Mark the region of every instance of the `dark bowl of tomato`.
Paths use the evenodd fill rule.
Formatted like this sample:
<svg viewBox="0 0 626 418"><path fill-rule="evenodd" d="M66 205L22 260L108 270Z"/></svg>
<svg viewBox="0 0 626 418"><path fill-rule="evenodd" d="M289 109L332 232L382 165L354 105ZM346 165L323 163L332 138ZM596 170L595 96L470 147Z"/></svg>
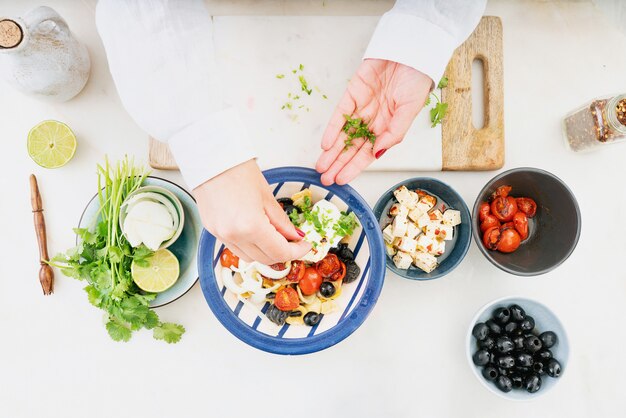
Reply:
<svg viewBox="0 0 626 418"><path fill-rule="evenodd" d="M492 264L506 272L520 276L534 276L544 274L559 266L572 254L579 240L581 228L581 213L574 194L562 180L547 171L535 168L517 168L499 174L487 183L477 197L473 210L473 233L474 239L481 251Z"/></svg>

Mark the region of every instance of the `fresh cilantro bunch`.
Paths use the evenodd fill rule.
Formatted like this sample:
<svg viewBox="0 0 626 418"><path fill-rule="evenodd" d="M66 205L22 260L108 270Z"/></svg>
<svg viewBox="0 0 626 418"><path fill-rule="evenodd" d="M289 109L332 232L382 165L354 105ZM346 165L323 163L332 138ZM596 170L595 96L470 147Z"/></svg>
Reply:
<svg viewBox="0 0 626 418"><path fill-rule="evenodd" d="M149 306L149 302L155 299L156 294L143 292L135 284L131 276L131 266L133 262L145 266L153 252L143 245L136 248L132 248L121 231L119 225L120 206L128 195L140 187L148 174L143 168L136 167L126 158L114 166L110 166L107 158L104 167L98 165L98 198L100 206L98 220L93 228L75 228L74 232L79 236L79 245L53 258L50 264L60 269L64 275L86 282L85 290L90 303L106 312L107 317L106 328L111 338L116 341L129 341L133 332L143 328L153 330L153 338L172 343L178 342L185 330L181 325L161 322L158 316Z"/></svg>
<svg viewBox="0 0 626 418"><path fill-rule="evenodd" d="M363 121L362 118L352 118L350 115L344 114L346 121L342 129L344 133L346 133L347 137L344 141L344 151L350 148L353 144L353 140L359 138L363 138L370 141L373 145L375 143L376 137L373 132L370 131L368 124Z"/></svg>
<svg viewBox="0 0 626 418"><path fill-rule="evenodd" d="M426 107L430 105L432 101L431 98L435 98L436 102L433 108L430 109L430 116L431 126L433 128L442 122L447 112L448 108L448 104L442 102L437 94L433 91L431 92L424 105ZM437 89L441 89L446 87L448 85L448 81L447 77L442 77L437 86Z"/></svg>

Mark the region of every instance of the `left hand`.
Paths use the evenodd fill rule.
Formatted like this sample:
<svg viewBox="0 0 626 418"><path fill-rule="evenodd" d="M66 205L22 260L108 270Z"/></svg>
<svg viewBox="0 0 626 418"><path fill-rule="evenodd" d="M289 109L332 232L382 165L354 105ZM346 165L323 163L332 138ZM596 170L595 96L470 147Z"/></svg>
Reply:
<svg viewBox="0 0 626 418"><path fill-rule="evenodd" d="M387 149L401 142L415 118L424 105L426 99L430 92L433 82L428 76L412 68L396 62L377 59L367 59L362 62L351 80L343 97L338 104L330 120L323 136L321 146L323 151L316 164L316 170L322 174L321 180L324 185L345 184L357 177L364 169L376 159L381 157ZM344 114L362 118L369 128L377 137L374 145L362 138L355 139L352 146L344 151L346 135L342 130L345 122Z"/></svg>

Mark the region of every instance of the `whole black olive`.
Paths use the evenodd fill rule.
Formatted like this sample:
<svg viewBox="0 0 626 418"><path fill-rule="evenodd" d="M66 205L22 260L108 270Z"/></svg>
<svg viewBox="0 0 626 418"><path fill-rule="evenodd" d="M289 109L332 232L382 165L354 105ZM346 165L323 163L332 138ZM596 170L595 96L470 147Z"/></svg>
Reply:
<svg viewBox="0 0 626 418"><path fill-rule="evenodd" d="M498 322L503 325L508 323L510 319L511 315L509 309L501 307L502 308L498 308L493 312L493 316L496 320Z"/></svg>
<svg viewBox="0 0 626 418"><path fill-rule="evenodd" d="M505 356L502 356L497 358L497 364L501 367L507 369L509 369L513 367L515 363L513 356L509 355Z"/></svg>
<svg viewBox="0 0 626 418"><path fill-rule="evenodd" d="M512 387L515 389L521 389L523 386L524 380L522 376L518 373L513 373L509 376L512 382Z"/></svg>
<svg viewBox="0 0 626 418"><path fill-rule="evenodd" d="M514 371L520 375L525 376L532 371L530 367L518 366L517 366L514 368Z"/></svg>
<svg viewBox="0 0 626 418"><path fill-rule="evenodd" d="M534 393L540 390L542 382L541 378L536 374L529 374L531 375L527 376L524 382L524 386L526 390L530 393Z"/></svg>
<svg viewBox="0 0 626 418"><path fill-rule="evenodd" d="M535 361L532 367L532 368L535 373L539 375L545 374L546 372L544 364L540 361Z"/></svg>
<svg viewBox="0 0 626 418"><path fill-rule="evenodd" d="M482 373L483 377L487 380L489 381L493 381L499 376L498 372L496 368L492 366L488 366L484 368L483 367Z"/></svg>
<svg viewBox="0 0 626 418"><path fill-rule="evenodd" d="M500 375L496 380L495 383L496 383L496 387L503 392L510 392L512 389L512 383L511 379L507 376Z"/></svg>
<svg viewBox="0 0 626 418"><path fill-rule="evenodd" d="M484 323L478 323L473 327L472 331L472 335L479 341L485 340L488 336L489 332L489 327Z"/></svg>
<svg viewBox="0 0 626 418"><path fill-rule="evenodd" d="M274 323L280 326L284 325L286 319L289 313L278 309L272 302L269 306L265 314L268 319Z"/></svg>
<svg viewBox="0 0 626 418"><path fill-rule="evenodd" d="M513 341L515 348L515 349L520 350L524 348L524 340L525 340L524 336L520 335L514 338Z"/></svg>
<svg viewBox="0 0 626 418"><path fill-rule="evenodd" d="M509 306L509 310L511 314L511 318L515 321L522 321L526 316L524 309L519 306L520 305L514 304Z"/></svg>
<svg viewBox="0 0 626 418"><path fill-rule="evenodd" d="M519 327L524 331L531 331L535 328L535 323L534 318L530 316L526 316L524 319L519 322Z"/></svg>
<svg viewBox="0 0 626 418"><path fill-rule="evenodd" d="M516 322L511 321L504 326L504 333L507 334L511 335L515 333L515 332L518 328L518 323Z"/></svg>
<svg viewBox="0 0 626 418"><path fill-rule="evenodd" d="M290 198L283 197L285 198L280 198L276 199L277 203L279 203L282 207L289 206L293 205L293 200Z"/></svg>
<svg viewBox="0 0 626 418"><path fill-rule="evenodd" d="M490 319L485 322L491 333L498 335L502 333L502 329L501 326L492 319Z"/></svg>
<svg viewBox="0 0 626 418"><path fill-rule="evenodd" d="M297 213L301 213L302 210L298 207L293 205L284 204L286 205L283 205L283 210L287 215L291 215L295 210L296 212Z"/></svg>
<svg viewBox="0 0 626 418"><path fill-rule="evenodd" d="M551 359L553 357L552 352L548 349L543 349L534 354L536 358L541 360L544 361Z"/></svg>
<svg viewBox="0 0 626 418"><path fill-rule="evenodd" d="M498 367L498 374L502 376L506 376L510 374L510 370L500 367Z"/></svg>
<svg viewBox="0 0 626 418"><path fill-rule="evenodd" d="M539 337L542 341L543 347L547 348L551 348L553 346L557 343L558 339L557 335L554 332L550 331L546 331L539 335Z"/></svg>
<svg viewBox="0 0 626 418"><path fill-rule="evenodd" d="M524 367L528 367L532 366L534 362L533 358L530 354L526 353L519 353L515 358L515 362L516 366Z"/></svg>
<svg viewBox="0 0 626 418"><path fill-rule="evenodd" d="M512 340L510 338L506 337L499 337L496 341L496 347L499 352L503 354L507 353L513 350L514 348L514 344Z"/></svg>
<svg viewBox="0 0 626 418"><path fill-rule="evenodd" d="M325 282L321 283L320 288L319 290L321 295L326 298L330 298L331 297L335 294L336 290L335 286L332 283L328 282Z"/></svg>
<svg viewBox="0 0 626 418"><path fill-rule="evenodd" d="M483 366L489 363L490 359L490 353L486 350L482 349L477 351L476 351L473 356L473 361L475 365L479 366ZM306 315L305 318L306 320Z"/></svg>
<svg viewBox="0 0 626 418"><path fill-rule="evenodd" d="M353 261L346 261L344 262L346 266L346 274L343 280L343 283L347 284L357 280L360 275L361 270L359 266L352 260Z"/></svg>
<svg viewBox="0 0 626 418"><path fill-rule="evenodd" d="M492 350L495 346L496 342L495 341L492 337L488 336L486 338L480 341L478 341L478 346L481 348L488 350Z"/></svg>
<svg viewBox="0 0 626 418"><path fill-rule="evenodd" d="M340 244L340 246L334 251L330 251L333 253L337 255L339 259L345 263L348 261L354 261L355 257L353 251L345 244Z"/></svg>
<svg viewBox="0 0 626 418"><path fill-rule="evenodd" d="M525 337L524 344L524 348L532 353L534 353L538 351L542 348L542 343L539 337L533 335L526 338Z"/></svg>
<svg viewBox="0 0 626 418"><path fill-rule="evenodd" d="M546 373L551 377L557 378L561 376L562 371L562 367L560 363L555 359L553 358L549 360L548 361L545 368Z"/></svg>
<svg viewBox="0 0 626 418"><path fill-rule="evenodd" d="M313 326L317 324L320 320L321 319L321 315L315 312L309 312L304 316L303 320L305 324L309 326Z"/></svg>

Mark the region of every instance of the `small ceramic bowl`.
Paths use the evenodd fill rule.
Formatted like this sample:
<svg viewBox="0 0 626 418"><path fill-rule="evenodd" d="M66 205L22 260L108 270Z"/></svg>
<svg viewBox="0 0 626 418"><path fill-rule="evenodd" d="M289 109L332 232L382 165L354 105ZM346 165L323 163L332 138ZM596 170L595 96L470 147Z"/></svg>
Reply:
<svg viewBox="0 0 626 418"><path fill-rule="evenodd" d="M183 207L177 196L169 190L163 187L150 185L139 188L135 191L127 196L125 202L127 201L137 194L149 192L157 193L167 198L172 203L178 214L179 218L179 225L174 235L168 240L163 242L158 249L164 249L174 244L181 234L185 223L185 216ZM122 231L123 231L123 224L127 214L125 210L125 203L123 203L119 219L119 224Z"/></svg>
<svg viewBox="0 0 626 418"><path fill-rule="evenodd" d="M566 372L570 349L567 335L564 327L555 314L543 304L534 300L522 297L511 296L498 299L484 305L475 315L470 322L466 337L466 358L473 373L482 385L494 394L506 399L520 401L534 399L548 392L561 380ZM484 322L490 319L494 310L501 307L508 307L514 303L522 307L526 313L535 319L535 330L539 332L551 331L555 332L558 338L557 342L551 349L553 357L559 361L562 367L562 375L558 378L553 378L545 374L541 376L542 384L540 390L534 393L530 393L522 389L514 389L507 393L500 391L493 382L487 381L481 373L482 369L473 363L472 356L478 350L476 338L471 333L476 323Z"/></svg>
<svg viewBox="0 0 626 418"><path fill-rule="evenodd" d="M579 240L581 229L581 214L575 196L562 180L547 171L535 168L516 168L500 174L488 182L478 195L473 210L473 236L482 254L495 266L509 273L521 276L534 276L549 272L564 262L574 250ZM515 252L506 254L486 249L482 242L482 236L479 226L478 210L481 203L487 201L489 196L501 185L512 185L511 196L533 198L537 204L537 214L529 220L529 236Z"/></svg>
<svg viewBox="0 0 626 418"><path fill-rule="evenodd" d="M398 269L390 256L386 255L386 264L388 269L401 277L414 280L432 280L443 276L449 273L459 265L467 253L471 242L471 219L469 209L460 195L448 185L436 179L423 177L416 177L401 182L393 186L382 195L374 207L374 215L378 220L380 229L389 222L388 212L392 204L396 202L393 192L399 187L404 185L411 190L421 189L437 198L437 208L443 203L448 208L460 210L462 223L454 228L454 239L446 242L446 251L442 256L438 257L439 265L433 272L427 273L412 265L409 269Z"/></svg>

